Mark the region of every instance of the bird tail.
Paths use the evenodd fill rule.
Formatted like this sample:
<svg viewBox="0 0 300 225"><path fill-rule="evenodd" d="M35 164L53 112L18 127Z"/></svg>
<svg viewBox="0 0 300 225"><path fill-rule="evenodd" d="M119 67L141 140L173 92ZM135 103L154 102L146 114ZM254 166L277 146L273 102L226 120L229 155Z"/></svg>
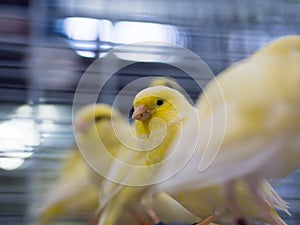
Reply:
<svg viewBox="0 0 300 225"><path fill-rule="evenodd" d="M272 212L272 217L276 220L276 224L279 225L289 225L284 221L282 221L284 220L280 217L275 209L273 209Z"/></svg>
<svg viewBox="0 0 300 225"><path fill-rule="evenodd" d="M265 199L269 205L274 207L275 208L284 212L288 215L291 216L291 214L288 209L289 209L289 205L286 201L281 198L269 183L265 180L264 179L262 186L263 184L263 192ZM279 217L278 214L277 216Z"/></svg>
<svg viewBox="0 0 300 225"><path fill-rule="evenodd" d="M262 184L263 195L265 200L269 205L270 206L273 220L275 220L277 225L287 225L278 214L276 210L274 209L277 209L284 212L288 215L291 216L290 212L288 211L289 207L289 205L286 201L281 198L269 183L265 180L264 180Z"/></svg>

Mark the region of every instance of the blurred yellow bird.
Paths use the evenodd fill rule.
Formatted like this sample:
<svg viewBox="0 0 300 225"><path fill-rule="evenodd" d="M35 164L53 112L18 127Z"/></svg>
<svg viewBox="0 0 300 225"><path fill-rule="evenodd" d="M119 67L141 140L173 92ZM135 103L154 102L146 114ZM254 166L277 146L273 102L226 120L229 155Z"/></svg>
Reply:
<svg viewBox="0 0 300 225"><path fill-rule="evenodd" d="M248 58L230 67L220 74L208 84L198 101L197 105L200 128L198 142L190 144L190 136L199 131L198 124L188 123L186 128L189 132L182 135L180 144L175 146L181 148L196 148L196 153L184 169L162 186L176 194L185 189L193 190L218 184L222 184L226 195L226 201L238 224L246 224L246 214L243 210L243 206L239 203L236 185L243 180L246 190L250 193L255 204L261 211L261 217L265 218L269 224L284 224L273 214L266 214L270 206L262 194L260 189L263 178L282 178L300 166L300 140L300 94L299 90L300 78L300 36L293 35L281 38L269 44ZM176 156L181 157L186 153L182 152ZM166 167L162 171L171 169Z"/></svg>
<svg viewBox="0 0 300 225"><path fill-rule="evenodd" d="M120 142L115 135L112 125L112 116L117 123L123 119L120 113L113 109L109 106L104 104L97 104L83 107L78 112L74 121L75 130L77 141L80 151L76 148L67 158L58 181L50 190L41 204L40 209L34 214L37 214L37 225L48 224L52 221L60 217L71 216L75 216L84 214L91 218L95 215L95 211L98 207L99 192L99 188L104 178L98 174L97 169L101 168L103 172L109 169L110 162L102 159L101 154L107 150L115 157L118 153ZM100 139L103 145L100 145L99 141Z"/></svg>
<svg viewBox="0 0 300 225"><path fill-rule="evenodd" d="M36 205L33 210L36 215L36 224L41 225L51 224L54 220L67 217L83 217L87 219L87 221L93 221L93 212L98 208L98 203L97 199L99 198L97 186L92 181L90 175L92 172L85 162L82 159L81 153L75 146L75 149L70 152L66 162L61 171L61 174L59 179L53 186L47 194L40 205Z"/></svg>
<svg viewBox="0 0 300 225"><path fill-rule="evenodd" d="M130 173L130 168L126 167L122 163L128 164L136 166L143 162L139 160L142 153L134 151L128 147L133 147L131 139L134 140L130 131L130 127L124 117L115 109L103 104L94 105L85 107L79 111L74 125L79 131L76 136L78 145L84 157L92 168L105 178L98 182L99 198L99 203L98 212L101 210L99 224L115 224L121 218L123 223L127 223L126 219L130 218L125 214L132 214L131 211L125 210L129 207L126 202L132 200L132 196L137 195L142 189L123 186L119 183L123 182Z"/></svg>

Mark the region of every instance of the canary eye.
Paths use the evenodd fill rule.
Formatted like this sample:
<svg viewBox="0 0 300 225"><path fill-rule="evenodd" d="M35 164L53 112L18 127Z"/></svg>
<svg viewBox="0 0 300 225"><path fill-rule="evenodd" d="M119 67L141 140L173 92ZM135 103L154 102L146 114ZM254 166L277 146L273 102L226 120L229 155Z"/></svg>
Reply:
<svg viewBox="0 0 300 225"><path fill-rule="evenodd" d="M159 106L163 105L164 101L163 103L163 100L157 100L157 106Z"/></svg>

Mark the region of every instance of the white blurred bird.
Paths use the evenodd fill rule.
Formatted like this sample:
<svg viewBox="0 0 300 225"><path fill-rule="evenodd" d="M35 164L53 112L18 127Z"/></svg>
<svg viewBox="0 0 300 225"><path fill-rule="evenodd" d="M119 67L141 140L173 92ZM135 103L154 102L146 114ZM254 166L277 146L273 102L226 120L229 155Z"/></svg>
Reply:
<svg viewBox="0 0 300 225"><path fill-rule="evenodd" d="M254 202L261 211L261 216L266 218L268 224L283 224L271 214L263 214L270 207L260 189L263 178L282 178L300 166L300 94L299 90L300 84L300 36L293 35L281 38L269 44L248 58L230 67L220 74L207 85L197 103L199 125L191 122L186 125L187 132L182 134L180 144L176 144L176 148L185 149L194 149L196 153L188 152L194 155L188 162L183 170L163 184L160 187L173 193L179 193L183 190L194 190L219 184L223 186L228 204L238 224L246 224L245 215L238 201L238 195L235 188L238 181L243 180L246 190L250 192ZM161 172L160 176L164 176L173 164L180 161L187 153L183 151L179 151L173 162L165 165ZM190 140L199 138L195 144Z"/></svg>

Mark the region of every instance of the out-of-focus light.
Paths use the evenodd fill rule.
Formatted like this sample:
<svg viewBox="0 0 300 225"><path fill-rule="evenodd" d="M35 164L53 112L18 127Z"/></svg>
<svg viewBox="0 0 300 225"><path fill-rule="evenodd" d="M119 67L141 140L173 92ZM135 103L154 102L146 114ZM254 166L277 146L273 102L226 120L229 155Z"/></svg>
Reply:
<svg viewBox="0 0 300 225"><path fill-rule="evenodd" d="M112 41L113 33L113 26L112 22L108 20L105 20L101 19L103 20L98 20L98 28L99 40L103 41L104 42L110 42Z"/></svg>
<svg viewBox="0 0 300 225"><path fill-rule="evenodd" d="M39 123L39 127L40 141L42 143L46 140L44 139L50 138L53 132L54 132L57 130L57 126L54 121L57 121L60 117L61 119L61 113L60 113L55 105L50 105L44 104L46 105L39 105L37 109L38 109L37 112L38 119L42 121Z"/></svg>
<svg viewBox="0 0 300 225"><path fill-rule="evenodd" d="M116 53L116 56L121 59L133 61L141 61L148 62L161 61L165 58L164 53L165 53L163 48L167 46L163 43L173 44L177 44L179 42L178 29L174 26L154 23L138 22L127 21L117 22L114 28L114 42L120 44L133 44L132 46L124 45L126 46L121 46L120 51Z"/></svg>
<svg viewBox="0 0 300 225"><path fill-rule="evenodd" d="M32 107L31 107L28 105L22 105L24 106L20 106L16 111L17 116L18 115L22 115L23 117L26 116L30 116L32 113Z"/></svg>
<svg viewBox="0 0 300 225"><path fill-rule="evenodd" d="M39 143L39 138L38 131L37 127L35 123L32 119L13 119L0 123L0 150L1 154L0 161L0 167L3 169L10 170L18 168L22 164L24 160L32 155L32 146L37 146Z"/></svg>
<svg viewBox="0 0 300 225"><path fill-rule="evenodd" d="M69 39L71 39L70 43L71 47L75 50L77 54L84 57L93 58L97 56L96 53L98 50L98 39L104 42L108 42L112 40L112 25L111 21L107 20L100 20L92 18L75 17L71 17L63 20L63 26L62 24L63 33L65 33ZM99 49L103 47L99 46Z"/></svg>
<svg viewBox="0 0 300 225"><path fill-rule="evenodd" d="M130 44L140 42L145 42L149 41L158 42L176 43L177 31L176 27L170 25L166 25L154 23L139 22L125 21L117 22L114 27L114 42L122 44Z"/></svg>
<svg viewBox="0 0 300 225"><path fill-rule="evenodd" d="M143 62L160 62L169 63L176 59L176 52L172 50L171 46L163 42L140 42L135 44L121 45L114 52L114 54L117 58L130 61Z"/></svg>
<svg viewBox="0 0 300 225"><path fill-rule="evenodd" d="M90 51L76 51L78 55L82 56L83 57L90 58L94 58L96 55L94 52Z"/></svg>
<svg viewBox="0 0 300 225"><path fill-rule="evenodd" d="M101 49L105 50L109 50L113 47L112 46L107 44L103 44L102 46L101 44Z"/></svg>
<svg viewBox="0 0 300 225"><path fill-rule="evenodd" d="M16 169L22 165L24 161L24 159L20 158L0 158L0 167L3 169L8 170L12 170Z"/></svg>
<svg viewBox="0 0 300 225"><path fill-rule="evenodd" d="M87 40L85 41L97 40L98 36L98 20L96 19L89 18L71 17L73 18L68 18L64 19L64 23L63 26L65 30L65 32L70 39L77 40Z"/></svg>
<svg viewBox="0 0 300 225"><path fill-rule="evenodd" d="M94 58L96 55L96 53L95 53L97 45L94 43L86 43L73 41L71 42L70 43L71 47L75 49L77 54L84 57L90 58Z"/></svg>
<svg viewBox="0 0 300 225"><path fill-rule="evenodd" d="M60 117L60 115L57 109L54 105L39 105L38 108L38 117L39 117L48 121L50 121L50 119L56 119Z"/></svg>
<svg viewBox="0 0 300 225"><path fill-rule="evenodd" d="M44 130L46 130L50 132L51 131L54 129L54 124L52 120L44 120L41 125L41 129Z"/></svg>
<svg viewBox="0 0 300 225"><path fill-rule="evenodd" d="M112 42L119 45L124 44L132 44L142 42L159 42L171 44L176 44L185 46L185 40L186 36L183 31L172 25L146 22L126 21L120 21L114 24L111 21L103 19L86 18L80 17L72 17L63 19L62 25L59 29L70 39L70 44L77 54L84 57L92 58L105 56L107 51L112 48ZM121 58L132 60L132 54L129 59L123 52ZM139 51L146 51L146 49L141 49L139 45ZM136 56L141 58L141 55Z"/></svg>

